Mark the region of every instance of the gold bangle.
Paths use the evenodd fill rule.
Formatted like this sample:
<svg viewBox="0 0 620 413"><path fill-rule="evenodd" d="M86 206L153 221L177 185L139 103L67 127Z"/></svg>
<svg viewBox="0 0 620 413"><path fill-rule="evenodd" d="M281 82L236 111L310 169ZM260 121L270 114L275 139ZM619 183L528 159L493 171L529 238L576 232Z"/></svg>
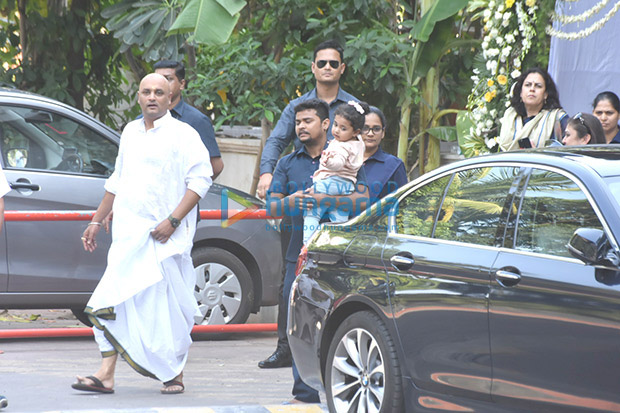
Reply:
<svg viewBox="0 0 620 413"><path fill-rule="evenodd" d="M88 226L93 225L102 226L102 223L101 222L97 222L93 221L89 223L88 222Z"/></svg>

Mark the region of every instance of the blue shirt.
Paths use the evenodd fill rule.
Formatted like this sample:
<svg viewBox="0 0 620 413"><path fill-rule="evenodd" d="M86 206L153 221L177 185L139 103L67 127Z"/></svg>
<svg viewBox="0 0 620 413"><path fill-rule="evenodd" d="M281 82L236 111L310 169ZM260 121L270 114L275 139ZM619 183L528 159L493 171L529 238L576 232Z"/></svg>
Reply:
<svg viewBox="0 0 620 413"><path fill-rule="evenodd" d="M197 109L187 103L181 98L177 105L172 109L170 111L173 117L186 123L193 127L199 134L202 141L207 148L211 157L221 157L218 145L215 138L214 128L210 119Z"/></svg>
<svg viewBox="0 0 620 413"><path fill-rule="evenodd" d="M267 204L269 205L271 195L275 193L282 194L286 196L290 195L300 190L305 190L312 187L312 176L318 168L320 164L320 155L314 158L308 153L304 145L292 153L285 156L279 161L273 174L273 178L267 196ZM285 258L286 261L294 263L297 259L303 245L303 214L298 210L289 211L287 207L277 213L291 214L292 228L283 228L284 231L292 231L291 237ZM366 182L366 177L363 168L360 168L357 176L358 182ZM358 213L362 211L355 211Z"/></svg>
<svg viewBox="0 0 620 413"><path fill-rule="evenodd" d="M403 161L397 157L386 153L380 148L376 152L364 162L363 166L367 179L367 185L369 189L370 197L373 203L399 188L408 182L406 171Z"/></svg>
<svg viewBox="0 0 620 413"><path fill-rule="evenodd" d="M612 140L611 139L610 144L620 144L620 130L619 130ZM619 126L620 128L620 125Z"/></svg>
<svg viewBox="0 0 620 413"><path fill-rule="evenodd" d="M301 96L293 100L287 105L266 142L261 157L260 174L269 173L273 173L279 157L292 140L296 149L302 146L296 135L295 128L295 113L294 108L299 104L307 100L317 98L316 88ZM335 109L341 104L345 103L351 100L358 101L358 99L341 89L339 89L336 99L329 104L330 108L330 125L333 121ZM331 127L328 129L327 136L328 141L332 139Z"/></svg>

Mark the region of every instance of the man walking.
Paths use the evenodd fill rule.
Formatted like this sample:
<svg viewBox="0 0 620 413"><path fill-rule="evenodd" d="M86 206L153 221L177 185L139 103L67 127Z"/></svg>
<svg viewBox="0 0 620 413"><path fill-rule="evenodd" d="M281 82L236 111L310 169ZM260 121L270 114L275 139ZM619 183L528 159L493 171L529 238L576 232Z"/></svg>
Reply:
<svg viewBox="0 0 620 413"><path fill-rule="evenodd" d="M85 310L93 324L94 335L103 357L101 367L94 375L78 378L72 387L78 390L113 394L115 365L119 354L140 374L165 382L161 392L165 394L183 393L182 374L191 341L190 334L197 306L193 293L195 277L190 253L196 226L196 214L191 212L210 187L212 171L207 150L196 131L189 125L173 118L168 111L170 104L170 87L166 78L158 74L149 74L142 79L138 95L143 117L129 123L123 132L114 172L107 181L103 199L82 237L84 249L91 252L97 248L96 237L102 221L112 209L114 213L112 240L106 269Z"/></svg>
<svg viewBox="0 0 620 413"><path fill-rule="evenodd" d="M162 60L154 64L154 72L162 75L168 80L171 94L171 101L169 109L173 117L186 123L193 127L200 135L201 139L209 151L211 164L213 171L212 179L214 179L222 172L224 165L215 136L214 128L210 119L200 111L184 101L182 95L182 90L186 90L187 84L185 77L185 68L182 62L169 60Z"/></svg>
<svg viewBox="0 0 620 413"><path fill-rule="evenodd" d="M281 159L275 170L267 198L267 207L270 214L274 216L289 214L292 219L292 226L286 230L291 231L291 237L285 258L285 274L283 290L283 297L284 303L288 303L291 289L295 276L296 261L303 245L303 214L299 207L310 201L318 202L327 195L321 194L312 194L308 190L312 188L312 176L318 168L321 154L327 145L327 132L330 126L329 115L329 106L323 101L316 99L311 99L300 103L294 108L296 129L296 133L302 145L299 149ZM319 397L318 392L304 383L300 378L293 359L293 369L294 381L293 393L294 399L289 403L319 403ZM355 191L352 195L335 196L330 200L338 206L338 201L346 198L346 205L355 205L358 199L368 197L368 190L365 186L364 189ZM359 184L367 181L362 168L356 177ZM288 305L280 308L286 320ZM286 330L286 321L284 326Z"/></svg>
<svg viewBox="0 0 620 413"><path fill-rule="evenodd" d="M332 39L319 44L315 49L311 68L316 80L316 88L292 101L287 105L270 136L267 140L261 157L260 178L257 188L258 197L264 198L271 184L275 167L279 157L291 141L295 141L295 148L299 149L301 143L295 132L295 114L294 109L298 104L311 99L318 99L328 102L329 116L330 122L333 121L334 111L340 105L356 98L340 88L339 81L345 70L346 66L343 61L343 48ZM261 368L270 368L287 367L291 365L291 355L286 334L286 301L284 301L282 291L280 291L280 300L278 310L278 340L277 347L273 354L257 364ZM292 225L289 217L285 217L282 221L282 242L283 250L286 250L290 237L290 231L286 229ZM327 140L334 139L329 128L326 133Z"/></svg>

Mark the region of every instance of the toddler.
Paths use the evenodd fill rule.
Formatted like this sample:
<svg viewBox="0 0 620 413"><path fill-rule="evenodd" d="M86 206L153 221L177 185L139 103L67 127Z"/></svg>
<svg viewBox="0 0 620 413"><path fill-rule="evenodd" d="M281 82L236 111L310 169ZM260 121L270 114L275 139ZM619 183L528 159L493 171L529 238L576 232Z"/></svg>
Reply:
<svg viewBox="0 0 620 413"><path fill-rule="evenodd" d="M322 153L319 168L313 175L313 192L331 195L348 195L354 192L356 181L357 173L362 165L365 147L360 134L365 121L365 116L369 111L369 106L363 102L348 101L348 104L342 104L335 110L332 128L333 139ZM321 218L327 214L331 222L345 222L348 218L348 211L339 210L335 205L327 206L320 204L313 208L306 211L304 220L303 241L305 245L318 226Z"/></svg>

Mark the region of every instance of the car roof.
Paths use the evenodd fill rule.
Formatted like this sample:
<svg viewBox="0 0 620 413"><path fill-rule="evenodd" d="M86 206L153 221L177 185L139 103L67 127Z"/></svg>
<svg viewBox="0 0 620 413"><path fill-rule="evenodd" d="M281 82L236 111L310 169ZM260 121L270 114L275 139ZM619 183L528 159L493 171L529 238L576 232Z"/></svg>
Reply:
<svg viewBox="0 0 620 413"><path fill-rule="evenodd" d="M598 174L603 177L616 176L620 175L620 145L609 144L603 145L561 146L505 152L474 157L458 162L461 165L496 162L528 162L559 167L559 168L571 170L578 166L591 168ZM452 163L443 168L451 169L458 165L456 163Z"/></svg>
<svg viewBox="0 0 620 413"><path fill-rule="evenodd" d="M89 114L72 106L54 99L37 94L32 92L11 88L4 86L0 86L0 103L5 103L19 105L39 105L43 108L66 114L71 113L79 118L84 119L84 117L97 124L97 127L106 129L110 133L116 137L116 139L120 138L120 134L110 127Z"/></svg>
<svg viewBox="0 0 620 413"><path fill-rule="evenodd" d="M43 96L32 92L6 87L0 87L0 98L12 98L23 99L29 101L35 101L42 102L53 105L62 107L65 109L72 111L78 111L74 107L54 99Z"/></svg>

